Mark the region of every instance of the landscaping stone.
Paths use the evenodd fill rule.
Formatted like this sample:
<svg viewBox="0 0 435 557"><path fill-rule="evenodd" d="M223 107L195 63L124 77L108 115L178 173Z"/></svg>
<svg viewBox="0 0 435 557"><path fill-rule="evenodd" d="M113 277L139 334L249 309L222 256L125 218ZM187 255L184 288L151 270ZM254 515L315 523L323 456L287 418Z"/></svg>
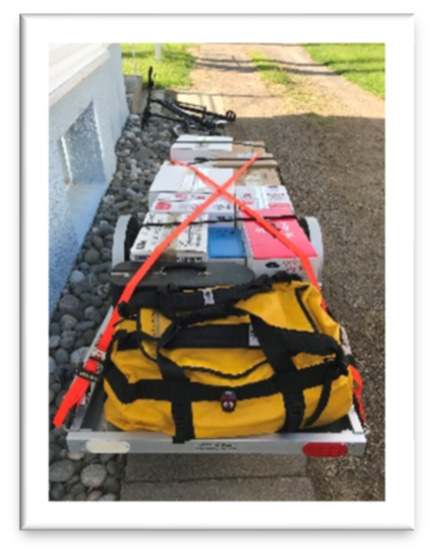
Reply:
<svg viewBox="0 0 435 557"><path fill-rule="evenodd" d="M83 362L85 357L88 350L88 347L82 347L75 350L71 353L70 360L71 364L75 367L76 367L80 366Z"/></svg>
<svg viewBox="0 0 435 557"><path fill-rule="evenodd" d="M62 315L68 314L75 315L79 313L80 307L80 300L76 297L70 294L65 294L60 300L58 306L59 310Z"/></svg>
<svg viewBox="0 0 435 557"><path fill-rule="evenodd" d="M101 236L105 236L109 234L113 233L114 229L112 225L105 220L101 220L98 227L98 230Z"/></svg>
<svg viewBox="0 0 435 557"><path fill-rule="evenodd" d="M114 459L114 455L112 454L107 454L103 453L99 455L99 459L101 463L105 464Z"/></svg>
<svg viewBox="0 0 435 557"><path fill-rule="evenodd" d="M92 238L92 243L94 247L98 250L99 250L104 246L104 242L102 238L100 236L94 235Z"/></svg>
<svg viewBox="0 0 435 557"><path fill-rule="evenodd" d="M105 480L102 486L104 492L115 493L119 493L120 487L120 483L117 479L112 476L108 476Z"/></svg>
<svg viewBox="0 0 435 557"><path fill-rule="evenodd" d="M50 491L50 495L51 499L55 501L58 501L63 500L62 499L65 494L65 488L63 484L61 483L54 483L51 488Z"/></svg>
<svg viewBox="0 0 435 557"><path fill-rule="evenodd" d="M85 319L90 320L94 320L97 316L98 314L95 307L91 306L88 306L84 311L84 315Z"/></svg>
<svg viewBox="0 0 435 557"><path fill-rule="evenodd" d="M75 497L80 494L82 493L86 493L86 489L84 485L79 482L71 486L69 490L70 494L74 496Z"/></svg>
<svg viewBox="0 0 435 557"><path fill-rule="evenodd" d="M87 497L88 502L89 501L95 501L99 500L102 495L103 497L103 493L100 491L91 491Z"/></svg>
<svg viewBox="0 0 435 557"><path fill-rule="evenodd" d="M76 334L73 330L65 330L62 334L60 338L60 344L62 348L68 351L72 349L74 345Z"/></svg>
<svg viewBox="0 0 435 557"><path fill-rule="evenodd" d="M62 330L73 329L76 325L78 321L74 316L67 314L66 314L62 316L60 321L61 323Z"/></svg>
<svg viewBox="0 0 435 557"><path fill-rule="evenodd" d="M161 121L152 122L143 132L140 127L140 117L132 116L128 120L117 146L118 162L116 172L95 216L94 222L85 240L58 305L52 315L50 326L50 351L49 366L50 374L49 393L50 407L49 412L51 419L72 379L74 368L81 364L83 358L94 339L96 331L107 312L110 300L111 253L114 229L120 212L136 213L141 207L141 221L145 215L147 190L161 163L168 157L171 138L167 133L172 123ZM68 501L87 500L115 501L120 499L120 481L123 476L126 460L125 455L97 455L68 452L65 440L65 431L51 429L49 453L50 461L50 500Z"/></svg>
<svg viewBox="0 0 435 557"><path fill-rule="evenodd" d="M83 332L94 327L94 322L92 321L82 321L77 324L77 331Z"/></svg>
<svg viewBox="0 0 435 557"><path fill-rule="evenodd" d="M79 270L75 270L71 273L70 277L69 282L70 280L70 284L75 285L79 284L85 280L85 275Z"/></svg>
<svg viewBox="0 0 435 557"><path fill-rule="evenodd" d="M109 474L113 476L115 476L119 475L121 469L119 463L118 463L113 460L111 461L109 461L106 465L106 469Z"/></svg>
<svg viewBox="0 0 435 557"><path fill-rule="evenodd" d="M90 464L83 469L81 473L81 480L82 484L89 488L95 488L100 487L103 483L107 475L107 472L105 468L102 464Z"/></svg>
<svg viewBox="0 0 435 557"><path fill-rule="evenodd" d="M112 493L107 493L109 494L102 495L98 500L99 502L104 501L115 501L117 500L117 496L116 495Z"/></svg>
<svg viewBox="0 0 435 557"><path fill-rule="evenodd" d="M84 257L86 262L91 265L97 263L100 259L100 255L98 251L92 248L88 250L87 250Z"/></svg>
<svg viewBox="0 0 435 557"><path fill-rule="evenodd" d="M75 471L75 466L70 460L64 459L65 460L54 461L50 466L49 473L49 477L51 482L65 482L69 480L73 475Z"/></svg>
<svg viewBox="0 0 435 557"><path fill-rule="evenodd" d="M50 324L49 329L49 333L54 336L57 335L59 335L61 331L61 328L59 322L53 319Z"/></svg>
<svg viewBox="0 0 435 557"><path fill-rule="evenodd" d="M63 348L58 348L60 349L57 349L54 355L55 360L57 364L65 364L69 362L69 355L67 351Z"/></svg>
<svg viewBox="0 0 435 557"><path fill-rule="evenodd" d="M95 335L94 331L92 329L88 329L83 333L82 338L85 345L91 345L92 341L93 342Z"/></svg>
<svg viewBox="0 0 435 557"><path fill-rule="evenodd" d="M49 373L51 374L55 372L56 368L56 362L54 358L50 356L49 359Z"/></svg>
<svg viewBox="0 0 435 557"><path fill-rule="evenodd" d="M51 382L50 390L57 394L60 392L61 388L61 384L58 382L52 381L54 382Z"/></svg>
<svg viewBox="0 0 435 557"><path fill-rule="evenodd" d="M60 341L60 336L58 335L52 335L54 336L50 336L49 343L49 348L51 349L55 349L59 347Z"/></svg>

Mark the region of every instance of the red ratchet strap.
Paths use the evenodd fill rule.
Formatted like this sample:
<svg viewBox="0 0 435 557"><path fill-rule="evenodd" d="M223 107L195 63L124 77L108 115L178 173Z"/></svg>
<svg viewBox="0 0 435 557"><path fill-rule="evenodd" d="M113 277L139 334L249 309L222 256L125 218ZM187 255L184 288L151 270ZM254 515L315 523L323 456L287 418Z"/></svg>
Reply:
<svg viewBox="0 0 435 557"><path fill-rule="evenodd" d="M221 185L213 183L216 190L181 223L169 233L144 262L126 285L111 314L109 322L99 339L94 350L84 363L82 370L74 379L64 397L53 420L54 426L58 428L63 424L71 409L80 403L87 391L92 381L98 379L104 359L111 342L116 324L120 318L118 307L120 303L129 301L137 286L162 254L177 237L193 222L240 177L246 172L259 156L255 154L250 160L243 164L233 176Z"/></svg>
<svg viewBox="0 0 435 557"><path fill-rule="evenodd" d="M301 262L309 280L317 289L320 293L320 287L308 257L298 246L283 234L268 221L258 212L254 210L230 193L226 191L221 194L246 214L255 220L259 225L273 236L289 249L294 252ZM175 160L170 163L190 168L201 180L201 181L215 189L219 188L219 185L193 165L180 161ZM325 303L322 299L324 306L325 308Z"/></svg>
<svg viewBox="0 0 435 557"><path fill-rule="evenodd" d="M354 383L353 392L358 408L358 412L363 423L366 423L366 413L365 406L362 395L363 393L363 381L360 373L358 369L352 365L348 365L349 368L352 374L353 381Z"/></svg>

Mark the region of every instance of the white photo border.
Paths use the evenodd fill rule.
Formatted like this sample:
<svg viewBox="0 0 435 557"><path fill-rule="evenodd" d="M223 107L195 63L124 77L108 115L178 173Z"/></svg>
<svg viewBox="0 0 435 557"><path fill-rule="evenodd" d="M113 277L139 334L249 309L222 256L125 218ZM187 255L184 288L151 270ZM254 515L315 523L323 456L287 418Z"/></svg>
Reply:
<svg viewBox="0 0 435 557"><path fill-rule="evenodd" d="M22 317L21 422L22 426L21 527L27 529L315 529L412 529L414 525L414 373L414 279L413 275L414 231L414 25L412 15L304 15L300 14L248 15L55 15L21 16L22 130ZM94 505L80 502L49 502L48 497L48 434L47 425L48 391L44 373L48 368L48 120L48 47L50 43L141 42L146 35L148 42L293 42L382 42L386 44L386 259L385 263L386 307L386 500L382 502L229 502L128 502L99 503L97 513ZM406 214L406 235L402 229Z"/></svg>

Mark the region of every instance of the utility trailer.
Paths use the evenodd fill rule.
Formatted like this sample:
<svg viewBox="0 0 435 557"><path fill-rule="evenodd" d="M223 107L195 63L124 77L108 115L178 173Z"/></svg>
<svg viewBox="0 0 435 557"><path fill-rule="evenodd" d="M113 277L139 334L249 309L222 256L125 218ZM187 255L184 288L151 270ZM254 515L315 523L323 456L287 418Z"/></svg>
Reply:
<svg viewBox="0 0 435 557"><path fill-rule="evenodd" d="M82 402L76 409L66 437L69 451L76 452L120 454L195 453L220 453L302 455L313 456L363 456L366 444L366 434L355 408L351 409L348 415L336 422L325 427L293 433L278 433L270 435L234 438L194 439L181 444L175 444L170 437L158 433L143 431L120 431L105 421L103 409L105 395L100 381L92 387ZM103 324L108 321L110 310ZM95 347L91 345L90 352Z"/></svg>
<svg viewBox="0 0 435 557"><path fill-rule="evenodd" d="M171 437L158 433L147 431L122 431L109 424L104 418L104 407L105 395L101 381L93 384L84 398L75 410L67 434L67 443L70 451L78 452L119 454L220 453L302 455L322 457L359 456L364 455L366 444L366 430L356 408L352 407L348 414L336 422L321 428L313 428L293 433L280 433L247 437L227 438L194 439L181 443L174 443ZM258 150L259 157L240 182L253 185L282 183L278 165L273 156L266 152L264 142L234 142L234 151L228 158L211 156L202 162L207 166L229 168L238 168L251 157L254 144ZM122 215L118 220L113 237L112 258L112 268L130 260L130 249L139 232L139 225L133 215ZM315 217L304 217L297 220L319 255L320 263L317 279L320 281L321 270L323 262L323 244L320 224ZM112 309L110 308L94 339L87 356L93 353L99 337L109 321ZM343 327L343 349L350 354L350 347Z"/></svg>
<svg viewBox="0 0 435 557"><path fill-rule="evenodd" d="M294 433L279 433L268 435L232 438L194 439L181 444L175 444L169 436L147 431L122 431L115 428L105 420L103 407L105 398L101 380L91 387L82 401L76 408L66 437L69 450L75 452L122 454L130 453L134 454L179 453L219 453L304 455L311 456L363 456L366 445L366 432L354 406L346 416L325 427L307 430ZM112 266L128 260L129 249L137 233L137 225L131 215L124 215L119 218L114 234L112 254ZM312 239L322 251L320 226L314 217L306 217L305 225L308 235L314 235ZM92 353L99 337L109 320L112 308L110 308L89 349L88 355Z"/></svg>

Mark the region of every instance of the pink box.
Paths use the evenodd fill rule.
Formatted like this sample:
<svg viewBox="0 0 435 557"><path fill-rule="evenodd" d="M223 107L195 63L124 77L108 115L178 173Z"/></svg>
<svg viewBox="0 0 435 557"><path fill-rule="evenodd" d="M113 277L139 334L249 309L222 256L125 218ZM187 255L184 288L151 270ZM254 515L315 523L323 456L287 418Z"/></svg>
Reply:
<svg viewBox="0 0 435 557"><path fill-rule="evenodd" d="M249 221L243 223L243 234L247 256L247 264L257 276L264 274L271 275L279 271L284 271L297 274L307 278L299 259L295 253L255 222ZM296 244L299 248L309 259L317 276L319 275L321 262L318 254L295 218L272 219L270 222L291 241ZM258 211L263 216L281 215L279 208Z"/></svg>

